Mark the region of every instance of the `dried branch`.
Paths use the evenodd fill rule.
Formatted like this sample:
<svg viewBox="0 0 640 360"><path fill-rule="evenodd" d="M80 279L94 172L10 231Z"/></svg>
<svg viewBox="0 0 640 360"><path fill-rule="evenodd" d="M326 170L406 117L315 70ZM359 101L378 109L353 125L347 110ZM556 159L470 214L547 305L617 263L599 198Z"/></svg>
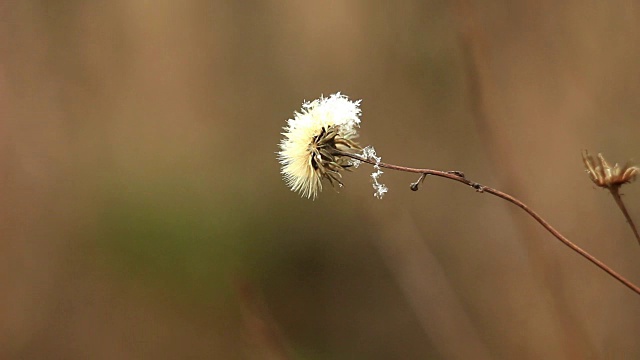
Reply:
<svg viewBox="0 0 640 360"><path fill-rule="evenodd" d="M639 295L640 295L640 287L634 284L608 266L580 247L569 240L558 231L539 215L525 204L521 201L508 194L492 188L480 184L467 179L462 172L456 171L443 171L428 169L423 169L413 168L389 164L374 160L355 154L345 152L341 152L340 155L345 156L373 165L388 169L400 171L420 174L420 179L415 183L411 184L411 190L417 190L419 182L423 180L425 176L430 175L441 177L456 181L469 186L476 190L477 192L488 193L503 199L519 207L532 217L558 240L571 249L604 271L624 285Z"/></svg>

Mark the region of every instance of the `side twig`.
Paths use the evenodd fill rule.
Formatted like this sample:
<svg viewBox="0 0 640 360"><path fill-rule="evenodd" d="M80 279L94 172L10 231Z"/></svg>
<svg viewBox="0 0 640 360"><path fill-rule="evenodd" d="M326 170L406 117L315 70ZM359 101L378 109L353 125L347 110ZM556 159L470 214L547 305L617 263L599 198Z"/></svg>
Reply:
<svg viewBox="0 0 640 360"><path fill-rule="evenodd" d="M571 249L604 271L624 285L639 295L640 295L640 288L586 251L565 237L534 211L521 201L508 194L500 191L469 180L465 177L463 173L456 171L441 171L429 169L423 169L413 168L373 161L359 155L340 151L340 155L344 156L383 168L400 171L420 174L420 180L411 185L411 189L415 191L418 187L418 183L423 180L425 176L430 175L441 177L456 181L462 183L471 187L478 192L488 193L503 199L519 207L532 217L558 240Z"/></svg>

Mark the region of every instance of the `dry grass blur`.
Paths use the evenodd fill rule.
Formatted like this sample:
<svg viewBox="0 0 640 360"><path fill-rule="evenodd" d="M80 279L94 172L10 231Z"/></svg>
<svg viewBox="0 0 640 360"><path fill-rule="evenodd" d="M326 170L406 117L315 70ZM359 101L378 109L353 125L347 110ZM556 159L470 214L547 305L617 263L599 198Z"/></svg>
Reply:
<svg viewBox="0 0 640 360"><path fill-rule="evenodd" d="M27 0L0 3L0 359L371 359L478 358L529 359L640 358L640 298L559 243L516 208L453 183L428 177L417 194L407 188L416 177L387 171L382 179L391 190L382 201L373 198L366 168L347 175L339 195L327 188L315 202L300 198L284 186L275 156L281 128L303 100L339 91L363 102L362 145L373 144L385 162L466 172L470 178L508 192L529 204L564 234L636 283L640 283L640 250L609 194L593 187L581 164L580 153L584 147L620 163L640 155L640 4L630 0L604 2L496 0L470 6L465 0L376 2L360 0L327 2L199 0L175 1L114 0L110 2ZM625 203L636 222L640 221L640 184L623 187Z"/></svg>

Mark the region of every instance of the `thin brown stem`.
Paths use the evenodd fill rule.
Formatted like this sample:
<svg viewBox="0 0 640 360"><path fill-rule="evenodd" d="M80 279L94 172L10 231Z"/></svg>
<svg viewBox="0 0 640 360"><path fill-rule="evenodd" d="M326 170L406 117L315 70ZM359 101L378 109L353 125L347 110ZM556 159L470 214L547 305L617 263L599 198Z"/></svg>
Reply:
<svg viewBox="0 0 640 360"><path fill-rule="evenodd" d="M569 240L559 232L538 214L521 201L505 193L469 180L462 173L455 171L441 171L430 169L423 169L413 168L373 161L356 154L341 152L341 154L366 163L393 170L421 174L421 176L431 175L445 178L459 182L474 188L478 192L483 192L488 193L503 199L519 207L532 217L549 232L562 243L604 271L624 285L639 295L640 295L640 287L634 284L608 266L580 247Z"/></svg>
<svg viewBox="0 0 640 360"><path fill-rule="evenodd" d="M625 217L627 222L630 226L639 244L640 244L640 236L637 229L624 204L620 195L619 190L620 186L613 186L608 188L613 197L616 203L622 212Z"/></svg>

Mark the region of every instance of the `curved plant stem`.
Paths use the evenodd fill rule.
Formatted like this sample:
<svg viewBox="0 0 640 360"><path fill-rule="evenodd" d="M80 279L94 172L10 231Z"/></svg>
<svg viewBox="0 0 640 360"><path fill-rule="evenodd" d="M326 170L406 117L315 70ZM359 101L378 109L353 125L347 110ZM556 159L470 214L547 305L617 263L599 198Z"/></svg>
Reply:
<svg viewBox="0 0 640 360"><path fill-rule="evenodd" d="M630 226L637 240L640 245L640 235L635 225L624 204L620 195L619 190L620 186L612 186L608 188L618 206L623 213L627 222Z"/></svg>
<svg viewBox="0 0 640 360"><path fill-rule="evenodd" d="M412 190L417 190L418 183L423 180L425 176L430 175L441 177L456 181L472 187L478 192L488 193L503 199L521 208L532 217L549 232L562 243L604 271L624 285L639 295L640 295L640 288L583 249L566 238L539 215L525 204L519 200L506 193L480 184L467 179L462 172L456 171L441 171L429 169L419 169L378 162L373 161L356 154L341 152L341 155L346 156L373 165L388 169L419 174L421 177L418 182L412 184Z"/></svg>

